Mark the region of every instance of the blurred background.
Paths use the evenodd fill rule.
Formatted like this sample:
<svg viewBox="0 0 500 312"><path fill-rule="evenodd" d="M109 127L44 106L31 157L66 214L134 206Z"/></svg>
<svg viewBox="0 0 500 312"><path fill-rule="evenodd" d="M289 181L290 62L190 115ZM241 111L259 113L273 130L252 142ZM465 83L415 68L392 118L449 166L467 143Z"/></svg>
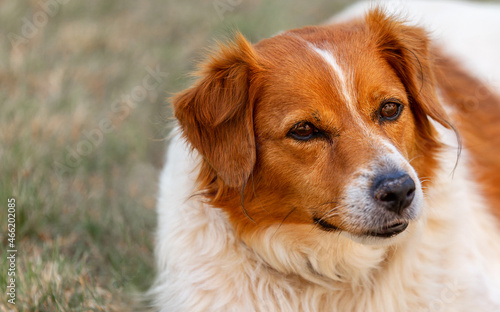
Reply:
<svg viewBox="0 0 500 312"><path fill-rule="evenodd" d="M158 175L163 164L172 113L167 98L191 84L189 73L203 56L204 49L213 45L215 39L224 39L238 28L250 41L255 42L283 30L322 22L352 2L346 0L274 1L237 0L173 1L94 0L0 0L0 241L0 311L143 311L148 306L142 294L152 285L155 273L154 262L155 201ZM15 306L7 304L7 199L16 198L17 293Z"/></svg>

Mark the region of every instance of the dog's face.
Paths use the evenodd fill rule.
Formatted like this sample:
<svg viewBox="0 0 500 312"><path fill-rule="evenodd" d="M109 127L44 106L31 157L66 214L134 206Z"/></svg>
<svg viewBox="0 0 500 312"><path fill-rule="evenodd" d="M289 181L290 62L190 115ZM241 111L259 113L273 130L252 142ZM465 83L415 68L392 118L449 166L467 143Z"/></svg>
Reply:
<svg viewBox="0 0 500 312"><path fill-rule="evenodd" d="M361 238L365 236L384 238L394 236L405 230L408 223L419 215L422 204L422 192L418 175L409 162L419 157L415 121L405 87L396 74L382 57L376 53L359 37L339 38L343 30L315 28L302 30L263 42L257 46L257 53L270 60L261 78L266 82L260 91L260 98L254 110L254 125L258 159L254 174L260 179L258 184L261 188L272 190L265 199L273 198L274 204L266 209L283 209L278 219L283 220L282 215L294 209L285 221L315 224L325 231L337 231ZM307 39L288 37L298 35L307 32ZM283 46L288 48L289 53L278 53Z"/></svg>
<svg viewBox="0 0 500 312"><path fill-rule="evenodd" d="M200 179L201 187L213 205L225 209L238 232L244 236L263 228L286 224L302 225L296 229L310 228L346 234L356 240L385 239L402 233L420 214L423 203L422 183L431 178L435 163L434 154L439 147L429 117L447 126L446 115L437 102L427 48L428 41L423 31L389 19L376 9L363 20L348 24L305 28L287 32L261 42L253 48L240 36L235 44L224 47L206 63L199 83L174 98L175 113L186 138L203 157Z"/></svg>

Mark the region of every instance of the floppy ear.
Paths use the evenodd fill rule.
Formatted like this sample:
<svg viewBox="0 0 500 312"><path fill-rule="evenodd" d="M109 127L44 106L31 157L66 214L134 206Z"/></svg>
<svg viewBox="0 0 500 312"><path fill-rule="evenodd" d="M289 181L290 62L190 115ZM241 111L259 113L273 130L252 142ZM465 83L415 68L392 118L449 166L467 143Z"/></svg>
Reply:
<svg viewBox="0 0 500 312"><path fill-rule="evenodd" d="M423 125L428 126L427 115L438 122L446 128L451 128L448 116L444 110L437 97L435 87L435 79L432 67L432 62L429 47L430 41L425 30L419 28L406 25L402 22L386 16L380 7L369 12L365 17L369 30L373 37L377 49L394 70L406 88L414 113L417 118L417 122L423 123Z"/></svg>
<svg viewBox="0 0 500 312"><path fill-rule="evenodd" d="M182 92L174 97L173 102L175 115L179 122L184 136L199 153L222 181L229 187L240 187L244 185L253 169L256 157L254 133L253 128L253 97L250 91L250 81L253 75L258 69L256 55L251 45L239 32L233 42L221 47L218 52L212 54L207 62L203 64L199 73L200 78L194 86Z"/></svg>

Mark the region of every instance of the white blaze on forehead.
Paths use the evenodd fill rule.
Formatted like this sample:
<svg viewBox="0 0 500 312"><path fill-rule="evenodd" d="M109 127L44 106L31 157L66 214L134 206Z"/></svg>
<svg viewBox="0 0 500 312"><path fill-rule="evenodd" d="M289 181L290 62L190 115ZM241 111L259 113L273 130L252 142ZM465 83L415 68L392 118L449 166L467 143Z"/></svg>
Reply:
<svg viewBox="0 0 500 312"><path fill-rule="evenodd" d="M345 101L348 105L351 110L355 110L352 92L350 92L348 87L349 81L347 81L345 74L333 54L328 51L319 48L311 45L313 50L322 57L325 61L327 63L331 66L336 77L340 84L341 92L343 96Z"/></svg>
<svg viewBox="0 0 500 312"><path fill-rule="evenodd" d="M353 80L353 74L348 71L347 75L331 51L325 50L317 47L309 43L309 45L314 52L316 53L331 67L334 81L337 81L340 93L349 111L363 131L369 136L370 132L367 126L363 120L356 106L356 99Z"/></svg>

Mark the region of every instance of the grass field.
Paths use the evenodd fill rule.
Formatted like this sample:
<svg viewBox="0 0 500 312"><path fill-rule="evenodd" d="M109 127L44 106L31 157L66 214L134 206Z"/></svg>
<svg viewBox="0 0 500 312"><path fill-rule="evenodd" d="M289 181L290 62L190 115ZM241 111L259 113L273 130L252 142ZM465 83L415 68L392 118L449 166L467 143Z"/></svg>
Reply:
<svg viewBox="0 0 500 312"><path fill-rule="evenodd" d="M238 27L253 42L284 29L322 21L348 2L334 1L274 1L220 0L213 1L142 1L122 0L90 1L48 0L32 1L0 1L0 180L0 298L0 311L142 311L147 308L140 295L152 284L154 273L153 247L155 224L155 198L158 174L161 167L171 113L166 97L189 84L188 73L207 46L216 38L222 38ZM16 199L16 305L7 303L8 270L7 200L12 197Z"/></svg>

